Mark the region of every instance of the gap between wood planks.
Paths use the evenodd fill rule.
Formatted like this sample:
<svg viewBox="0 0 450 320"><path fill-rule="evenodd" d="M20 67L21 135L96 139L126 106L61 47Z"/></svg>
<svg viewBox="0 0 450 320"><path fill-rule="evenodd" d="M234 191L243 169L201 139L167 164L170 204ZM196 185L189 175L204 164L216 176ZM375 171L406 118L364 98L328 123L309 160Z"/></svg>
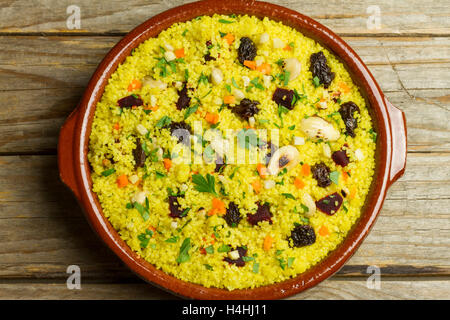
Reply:
<svg viewBox="0 0 450 320"><path fill-rule="evenodd" d="M87 32L83 31L79 32L73 31L69 31L65 32L0 32L0 36L10 36L12 37L29 36L47 37L54 36L73 36L94 37L113 36L122 37L128 34L128 32ZM336 34L340 37L347 37L351 38L356 37L369 37L402 38L404 37L409 38L416 38L439 37L450 37L450 34L446 33L403 33L360 33L348 33L342 32Z"/></svg>

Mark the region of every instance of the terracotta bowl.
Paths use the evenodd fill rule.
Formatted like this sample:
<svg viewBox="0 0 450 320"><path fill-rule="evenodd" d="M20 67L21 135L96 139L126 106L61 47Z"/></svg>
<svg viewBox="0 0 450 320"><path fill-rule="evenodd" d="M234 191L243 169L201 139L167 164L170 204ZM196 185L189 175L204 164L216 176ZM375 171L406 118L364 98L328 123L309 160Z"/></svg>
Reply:
<svg viewBox="0 0 450 320"><path fill-rule="evenodd" d="M373 225L383 204L388 187L403 174L406 163L406 124L404 114L386 99L369 70L355 52L339 37L327 28L310 18L292 10L276 5L255 1L231 0L206 0L177 7L157 15L140 25L129 33L107 54L94 73L78 106L70 115L61 129L58 147L58 160L61 179L72 190L82 207L91 226L100 237L129 268L146 281L180 296L199 299L278 299L298 293L319 283L339 270L357 249ZM376 168L373 182L360 218L349 233L345 240L319 264L294 278L278 283L257 288L231 291L215 288L208 288L174 278L145 261L129 248L104 216L98 199L91 189L92 184L90 170L87 159L88 141L96 105L102 95L108 79L134 48L144 41L159 34L163 30L178 22L189 20L201 15L211 15L215 13L224 14L245 14L266 17L283 23L296 29L319 42L333 52L345 64L353 79L359 85L368 104L378 137L377 141Z"/></svg>

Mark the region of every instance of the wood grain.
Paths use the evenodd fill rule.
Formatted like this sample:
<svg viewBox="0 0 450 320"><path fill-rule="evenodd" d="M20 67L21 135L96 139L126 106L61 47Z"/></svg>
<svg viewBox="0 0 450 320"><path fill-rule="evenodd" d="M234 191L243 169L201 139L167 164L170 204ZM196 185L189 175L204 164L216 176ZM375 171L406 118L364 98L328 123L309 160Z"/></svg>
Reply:
<svg viewBox="0 0 450 320"><path fill-rule="evenodd" d="M427 281L421 280L398 281L381 279L381 286L379 290L367 288L366 279L352 280L330 278L317 286L297 295L289 298L289 300L330 300L343 299L350 300L363 299L367 300L384 299L390 300L409 299L450 299L450 280L442 280ZM124 283L120 284L86 283L82 281L80 290L68 290L64 282L52 283L0 283L0 299L91 299L96 300L100 299L123 300L131 299L135 300L150 299L178 299L172 295L145 283Z"/></svg>
<svg viewBox="0 0 450 320"><path fill-rule="evenodd" d="M90 229L79 208L69 192L59 181L55 156L5 156L0 158L0 278L58 278L65 277L65 270L69 264L79 264L86 278L121 279L134 278L121 264L119 260L99 241ZM450 276L450 224L448 217L448 209L450 205L450 196L446 190L450 182L450 170L448 154L430 153L413 153L409 155L406 173L390 190L381 214L374 228L359 250L338 274L342 276L360 276L366 274L367 266L376 265L382 268L383 275L395 276L408 275L420 273L429 276Z"/></svg>
<svg viewBox="0 0 450 320"><path fill-rule="evenodd" d="M91 34L106 33L122 34L129 31L140 23L153 16L172 7L193 1L173 0L133 0L124 2L119 0L99 1L79 0L75 2L67 0L61 1L41 0L38 5L32 5L26 0L5 2L0 8L0 14L3 18L0 23L0 32L7 33L49 33L74 32ZM325 6L323 0L310 0L307 4L294 0L277 0L272 2L296 10L317 20L341 35L369 35L378 34L401 35L448 35L450 31L449 11L447 1L443 0L428 1L414 0L400 0L396 1L380 0L375 2L367 0L347 1L327 1ZM81 30L69 30L66 21L69 16L66 12L67 7L73 4L79 6L81 13ZM368 29L367 22L369 16L368 7L375 4L380 8L381 22L380 29Z"/></svg>
<svg viewBox="0 0 450 320"><path fill-rule="evenodd" d="M59 129L70 112L75 108L92 73L107 51L118 41L119 37L32 37L2 36L0 40L0 45L3 49L0 54L0 102L4 107L0 109L0 154L11 153L30 153L55 152ZM408 122L409 151L434 152L450 151L450 106L450 38L346 38L367 63L386 94L393 104L405 111Z"/></svg>

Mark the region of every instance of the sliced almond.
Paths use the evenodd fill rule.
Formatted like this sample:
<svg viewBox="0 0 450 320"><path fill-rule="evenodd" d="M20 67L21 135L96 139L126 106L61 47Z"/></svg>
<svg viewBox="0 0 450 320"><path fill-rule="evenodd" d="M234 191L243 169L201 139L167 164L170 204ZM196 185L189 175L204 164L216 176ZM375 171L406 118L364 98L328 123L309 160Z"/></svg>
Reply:
<svg viewBox="0 0 450 320"><path fill-rule="evenodd" d="M310 194L309 193L305 193L304 195L303 193L302 200L303 204L308 208L308 211L304 213L308 217L312 217L316 211L316 205L314 200Z"/></svg>
<svg viewBox="0 0 450 320"><path fill-rule="evenodd" d="M285 168L289 170L296 166L300 161L300 155L296 147L289 145L288 146L284 146L275 151L269 162L268 167L268 173L271 175L278 175L279 171Z"/></svg>
<svg viewBox="0 0 450 320"><path fill-rule="evenodd" d="M287 58L289 59L284 59L284 70L288 72L289 72L290 76L289 77L289 81L295 80L300 75L301 69L301 65L298 59L294 58Z"/></svg>
<svg viewBox="0 0 450 320"><path fill-rule="evenodd" d="M340 136L340 132L333 127L333 125L322 118L317 116L313 116L308 118L301 120L300 127L308 136L310 138L314 140L318 139L322 139L326 141L333 141L338 140Z"/></svg>

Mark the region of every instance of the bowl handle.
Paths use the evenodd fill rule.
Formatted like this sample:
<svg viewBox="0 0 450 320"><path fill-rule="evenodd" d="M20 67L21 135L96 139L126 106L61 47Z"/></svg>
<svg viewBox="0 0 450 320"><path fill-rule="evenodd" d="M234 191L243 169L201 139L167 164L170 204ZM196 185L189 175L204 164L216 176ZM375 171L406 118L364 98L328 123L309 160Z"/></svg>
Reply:
<svg viewBox="0 0 450 320"><path fill-rule="evenodd" d="M74 143L75 127L78 119L79 111L78 105L77 107L69 116L61 128L58 143L58 162L60 177L64 184L68 186L78 199L80 198L75 176L74 169Z"/></svg>
<svg viewBox="0 0 450 320"><path fill-rule="evenodd" d="M405 170L406 165L407 151L407 131L405 113L393 105L385 97L386 104L390 117L390 121L392 132L392 159L390 171L390 179L389 184L393 183L403 175Z"/></svg>

